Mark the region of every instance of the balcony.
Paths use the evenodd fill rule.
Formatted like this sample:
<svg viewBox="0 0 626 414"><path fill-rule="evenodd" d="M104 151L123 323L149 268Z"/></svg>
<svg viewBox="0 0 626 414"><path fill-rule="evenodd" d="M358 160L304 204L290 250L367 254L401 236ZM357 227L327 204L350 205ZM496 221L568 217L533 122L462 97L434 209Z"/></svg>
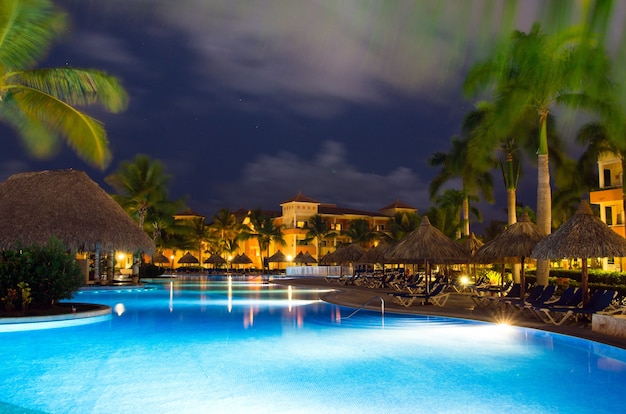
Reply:
<svg viewBox="0 0 626 414"><path fill-rule="evenodd" d="M590 204L601 204L603 203L619 201L623 199L622 187L615 188L607 188L589 192L590 198Z"/></svg>

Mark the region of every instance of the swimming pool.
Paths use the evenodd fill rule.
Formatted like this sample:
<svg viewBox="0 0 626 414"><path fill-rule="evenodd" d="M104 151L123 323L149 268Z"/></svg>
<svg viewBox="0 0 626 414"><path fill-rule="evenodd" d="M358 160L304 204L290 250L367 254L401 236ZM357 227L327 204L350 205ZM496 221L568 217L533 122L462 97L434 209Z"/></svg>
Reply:
<svg viewBox="0 0 626 414"><path fill-rule="evenodd" d="M80 292L75 301L106 304L115 309L111 319L88 325L0 334L0 412L93 413L205 413L209 412L300 413L422 412L471 413L515 412L528 413L620 412L626 405L623 388L626 383L626 351L606 345L540 331L454 319L385 314L384 319L379 312L361 311L348 319L343 319L354 310L318 301L319 291L237 280L227 279L219 281L165 281L148 285L146 289Z"/></svg>

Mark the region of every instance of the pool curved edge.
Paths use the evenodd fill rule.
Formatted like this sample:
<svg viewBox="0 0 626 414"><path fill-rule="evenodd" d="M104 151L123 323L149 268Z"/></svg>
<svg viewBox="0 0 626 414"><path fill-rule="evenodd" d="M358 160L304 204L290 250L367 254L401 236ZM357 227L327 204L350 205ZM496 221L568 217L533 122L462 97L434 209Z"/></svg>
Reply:
<svg viewBox="0 0 626 414"><path fill-rule="evenodd" d="M73 304L80 305L96 306L97 308L91 310L73 313L69 313L53 315L26 317L14 317L0 318L0 332L9 332L56 328L74 326L102 322L111 319L112 311L111 307L103 305L75 303Z"/></svg>

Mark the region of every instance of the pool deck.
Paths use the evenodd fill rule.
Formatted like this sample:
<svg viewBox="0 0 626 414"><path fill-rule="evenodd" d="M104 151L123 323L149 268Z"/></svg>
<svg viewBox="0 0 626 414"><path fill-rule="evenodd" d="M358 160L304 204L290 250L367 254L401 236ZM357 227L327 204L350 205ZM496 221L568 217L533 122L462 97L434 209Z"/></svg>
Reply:
<svg viewBox="0 0 626 414"><path fill-rule="evenodd" d="M443 307L432 305L424 305L416 304L406 307L394 303L388 293L398 293L392 289L378 289L359 286L345 285L329 282L320 277L299 277L288 279L278 279L271 281L276 284L329 289L333 290L322 295L322 300L335 304L357 308L372 300L372 302L364 308L372 310L381 310L380 301L371 299L378 297L384 298L385 312L442 316L483 321L497 323L506 318L511 325L548 331L571 336L579 337L621 348L626 350L626 338L608 335L592 331L591 322L567 322L561 326L557 326L539 321L535 318L519 315L515 312L499 313L490 307L476 307L470 293L461 293L451 292L449 298Z"/></svg>

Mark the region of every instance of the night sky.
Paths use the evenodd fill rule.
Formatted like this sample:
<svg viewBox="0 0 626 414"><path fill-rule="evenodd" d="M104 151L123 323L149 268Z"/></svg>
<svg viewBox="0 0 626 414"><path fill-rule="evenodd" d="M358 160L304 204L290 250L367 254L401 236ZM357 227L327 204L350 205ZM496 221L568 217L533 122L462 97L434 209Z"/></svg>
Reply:
<svg viewBox="0 0 626 414"><path fill-rule="evenodd" d="M499 29L499 8L488 8L489 1L353 1L107 0L59 0L54 2L67 11L73 24L66 37L56 43L40 67L69 66L101 69L121 79L131 98L128 111L114 115L91 109L86 111L106 123L114 159L107 171L98 171L79 159L64 145L50 160L35 160L26 153L15 134L2 126L0 132L5 137L0 166L0 179L21 171L66 168L84 170L108 191L112 189L102 181L122 161L143 153L162 161L172 178L171 198L183 197L192 209L210 218L220 208L278 209L280 203L300 191L311 198L341 206L374 211L398 199L424 212L429 208L428 183L439 171L425 163L434 152L449 150L451 137L459 133L462 118L474 105L462 97L461 86L466 69L489 49ZM498 171L494 173L496 204L485 207L485 220L506 219L504 188ZM526 31L540 12L535 1L523 1L519 5L516 27ZM536 175L531 169L521 179L519 201L534 208Z"/></svg>

